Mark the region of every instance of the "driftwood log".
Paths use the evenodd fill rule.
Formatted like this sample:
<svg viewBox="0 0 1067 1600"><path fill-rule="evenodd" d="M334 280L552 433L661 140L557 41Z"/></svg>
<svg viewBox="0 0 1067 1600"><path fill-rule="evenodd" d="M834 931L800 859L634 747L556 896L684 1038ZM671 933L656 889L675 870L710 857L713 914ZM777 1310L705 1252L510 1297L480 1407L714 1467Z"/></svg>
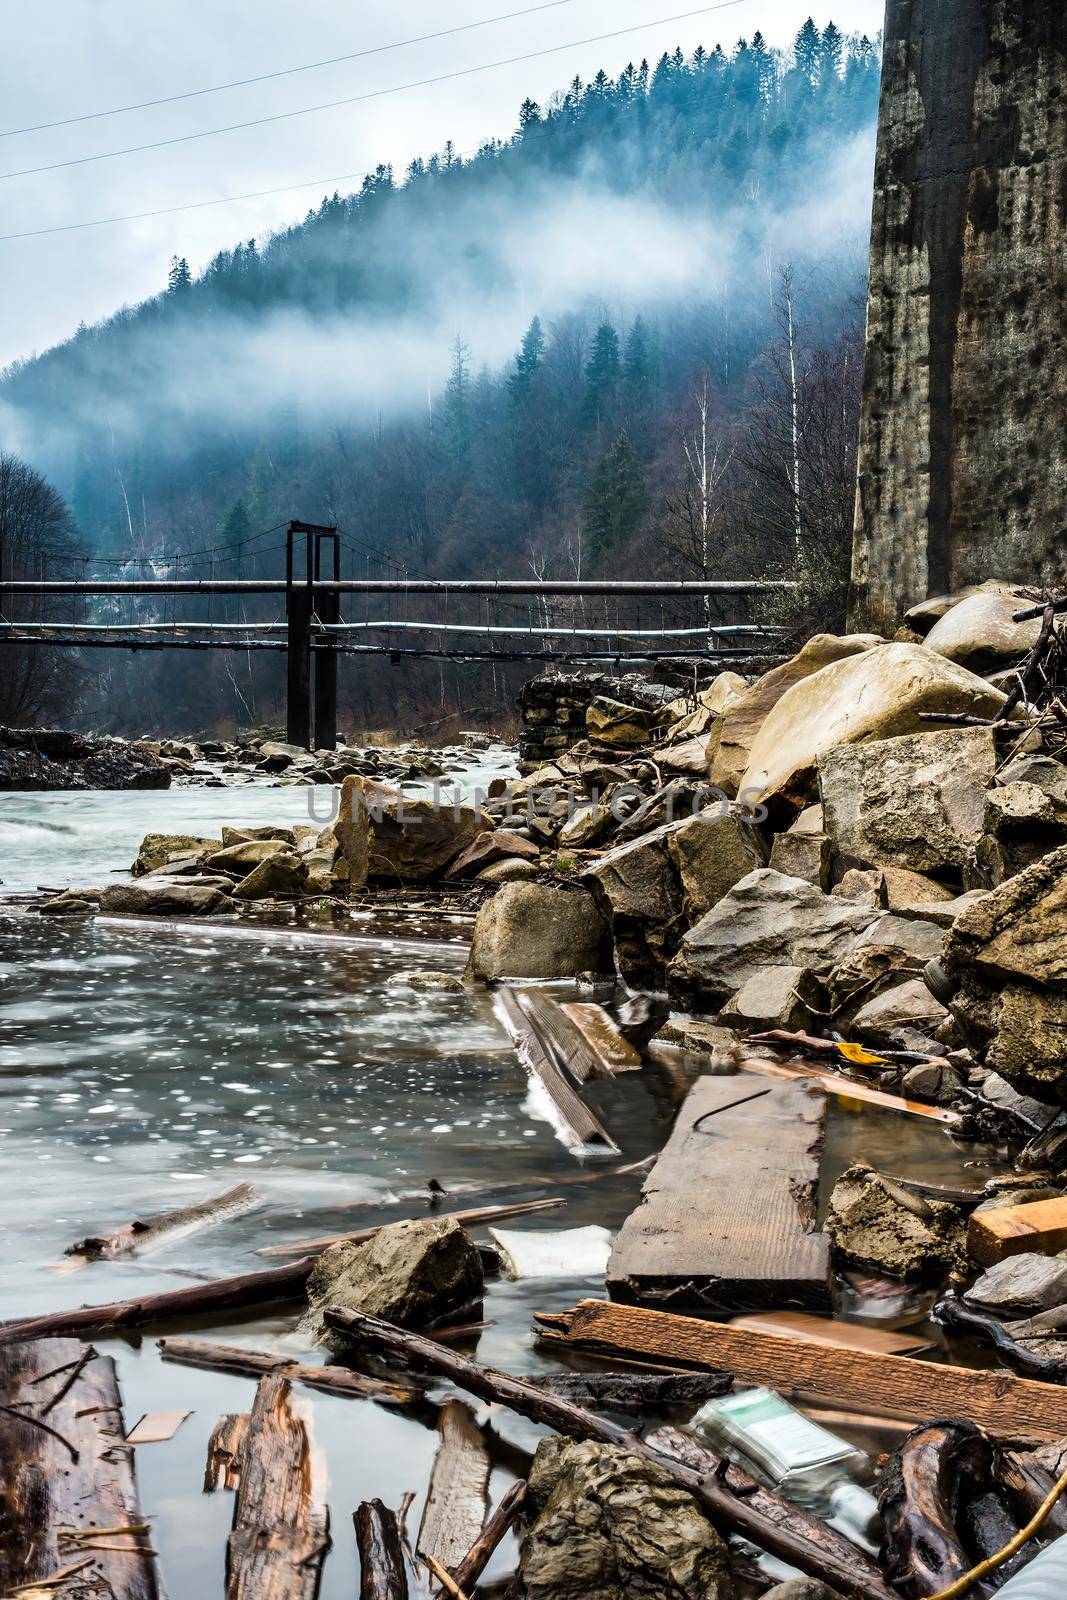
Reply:
<svg viewBox="0 0 1067 1600"><path fill-rule="evenodd" d="M767 1551L847 1594L855 1594L866 1600L891 1600L891 1595L876 1568L854 1547L846 1560L795 1532L798 1513L782 1501L782 1520L777 1523L713 1474L707 1477L673 1457L659 1454L638 1437L612 1421L546 1393L527 1382L487 1368L427 1338L354 1310L326 1309L325 1321L349 1338L404 1360L420 1363L481 1398L502 1405L569 1436L611 1444L655 1460L695 1497L717 1524L743 1535Z"/></svg>
<svg viewBox="0 0 1067 1600"><path fill-rule="evenodd" d="M932 1311L932 1318L948 1330L969 1334L996 1351L1007 1366L1026 1377L1039 1379L1058 1384L1067 1384L1067 1360L1048 1357L1016 1340L997 1318L967 1305L951 1290L937 1302Z"/></svg>
<svg viewBox="0 0 1067 1600"><path fill-rule="evenodd" d="M1045 1503L1055 1487L1056 1478L1031 1452L1004 1450L1002 1454L997 1476L1007 1495L1016 1518L1021 1525L1026 1525ZM1067 1536L1067 1505L1061 1500L1056 1502L1046 1516L1043 1527L1044 1535L1052 1539Z"/></svg>
<svg viewBox="0 0 1067 1600"><path fill-rule="evenodd" d="M283 1356L186 1339L163 1339L158 1342L162 1360L242 1376L259 1376L275 1373L289 1380L326 1393L361 1398L373 1398L386 1404L408 1405L420 1398L420 1390L360 1374L336 1365L313 1367Z"/></svg>
<svg viewBox="0 0 1067 1600"><path fill-rule="evenodd" d="M484 1437L470 1408L463 1401L449 1400L442 1409L438 1422L440 1440L433 1464L424 1510L416 1544L417 1554L427 1560L433 1556L448 1572L457 1567L482 1531L488 1509L488 1490L491 1462Z"/></svg>
<svg viewBox="0 0 1067 1600"><path fill-rule="evenodd" d="M212 1493L221 1488L233 1491L237 1489L240 1479L240 1456L247 1434L249 1415L244 1413L222 1415L212 1431L208 1443L203 1487L204 1493Z"/></svg>
<svg viewBox="0 0 1067 1600"><path fill-rule="evenodd" d="M645 1373L598 1373L537 1374L528 1380L538 1389L591 1410L604 1409L641 1414L647 1409L669 1406L686 1406L694 1408L728 1392L733 1385L730 1373Z"/></svg>
<svg viewBox="0 0 1067 1600"><path fill-rule="evenodd" d="M156 1322L283 1302L300 1299L320 1250L316 1250L282 1266L197 1283L189 1287L96 1306L85 1306L0 1325L0 1345L26 1340L71 1334L79 1335L147 1325ZM480 1220L492 1220L501 1213L516 1215L514 1207L483 1209ZM351 1236L358 1243L369 1239L381 1229L373 1227ZM463 1222L464 1216L470 1224L470 1213L443 1213ZM526 1209L535 1209L546 1204L542 1202L530 1202Z"/></svg>
<svg viewBox="0 0 1067 1600"><path fill-rule="evenodd" d="M252 1209L261 1203L262 1197L250 1183L240 1183L212 1198L170 1211L135 1220L107 1234L92 1235L68 1247L66 1254L71 1259L66 1267L68 1271L97 1260L118 1258L141 1253L205 1227L213 1226Z"/></svg>
<svg viewBox="0 0 1067 1600"><path fill-rule="evenodd" d="M47 1586L54 1575L83 1559L86 1563L77 1575L78 1594L92 1600L158 1600L157 1573L136 1491L132 1448L125 1444L121 1402L113 1360L67 1339L9 1346L0 1353L0 1594L36 1583Z"/></svg>
<svg viewBox="0 0 1067 1600"><path fill-rule="evenodd" d="M914 1600L943 1591L970 1570L972 1563L963 1547L958 1526L965 1503L987 1489L992 1477L993 1449L989 1439L976 1427L961 1420L937 1421L914 1430L891 1459L883 1475L879 1501L885 1527L883 1551L885 1569L892 1584Z"/></svg>
<svg viewBox="0 0 1067 1600"><path fill-rule="evenodd" d="M362 1503L354 1514L353 1519L361 1566L360 1600L408 1600L408 1587L397 1515L379 1500Z"/></svg>
<svg viewBox="0 0 1067 1600"><path fill-rule="evenodd" d="M526 1499L526 1482L521 1480L513 1484L502 1498L469 1550L451 1574L457 1588L468 1595L473 1590L499 1544L522 1514ZM444 1600L443 1590L436 1600Z"/></svg>
<svg viewBox="0 0 1067 1600"><path fill-rule="evenodd" d="M308 1427L293 1407L290 1384L279 1376L269 1375L260 1380L241 1451L233 1530L228 1539L226 1559L226 1600L316 1600L323 1564L329 1547L328 1512L317 1500Z"/></svg>

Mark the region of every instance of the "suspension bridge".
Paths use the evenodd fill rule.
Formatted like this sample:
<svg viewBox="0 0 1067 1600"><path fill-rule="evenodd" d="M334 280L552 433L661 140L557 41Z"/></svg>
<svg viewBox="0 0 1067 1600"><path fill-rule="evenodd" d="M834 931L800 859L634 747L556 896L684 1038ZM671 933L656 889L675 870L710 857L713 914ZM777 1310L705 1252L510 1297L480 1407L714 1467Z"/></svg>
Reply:
<svg viewBox="0 0 1067 1600"><path fill-rule="evenodd" d="M336 747L338 659L351 656L503 663L519 661L600 666L674 659L741 660L778 633L775 628L742 621L712 621L712 610L750 596L796 589L792 580L659 580L435 579L409 576L397 567L395 577L342 577L342 538L337 528L293 520L286 531L284 577L181 577L180 561L210 557L213 575L218 551L229 553L250 541L171 559L175 577L157 575L168 564L139 558L122 566L149 565L152 577L47 576L6 578L0 560L0 644L139 651L171 649L285 653L287 660L287 739L303 749ZM448 620L392 614L412 596L441 603L484 602L485 620ZM78 616L78 602L109 606L151 598L171 616L100 621ZM37 608L69 596L74 614L67 620L54 616L8 617L7 597L35 597ZM265 598L283 606L283 615L250 620L244 603ZM177 618L176 599L191 595L206 603L207 616ZM216 620L212 609L217 598L234 602L240 617ZM624 622L622 606L643 604L646 613ZM511 606L512 621L492 622L493 609ZM342 616L343 602L350 598L365 614ZM666 615L682 604L686 616Z"/></svg>

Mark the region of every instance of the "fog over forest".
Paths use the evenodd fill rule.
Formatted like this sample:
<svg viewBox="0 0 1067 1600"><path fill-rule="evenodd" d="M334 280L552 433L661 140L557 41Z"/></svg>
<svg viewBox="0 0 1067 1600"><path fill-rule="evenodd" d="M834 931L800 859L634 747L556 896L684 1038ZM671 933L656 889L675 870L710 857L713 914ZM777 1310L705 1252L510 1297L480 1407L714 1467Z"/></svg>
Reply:
<svg viewBox="0 0 1067 1600"><path fill-rule="evenodd" d="M392 570L447 576L741 575L807 564L813 621L839 604L851 513L879 57L876 41L845 35L831 22L805 24L789 54L768 50L761 37L573 82L544 105L522 104L513 136L464 155L449 146L400 173L379 166L353 195L330 195L298 225L222 252L198 274L176 256L160 294L7 371L0 382L0 442L48 477L70 505L69 549L97 558L169 561L244 541L293 516L338 525L358 549L376 551L374 577ZM104 673L117 721L136 677L139 719L190 729L242 714L231 675L213 657L101 658L86 664L84 715L94 717ZM412 717L460 692L434 672L364 671L349 714L378 722L399 705ZM713 471L699 534L693 516L694 428ZM263 659L246 667L264 715L275 709L278 662ZM237 570L225 553L211 558L217 576ZM280 573L276 552L255 570Z"/></svg>

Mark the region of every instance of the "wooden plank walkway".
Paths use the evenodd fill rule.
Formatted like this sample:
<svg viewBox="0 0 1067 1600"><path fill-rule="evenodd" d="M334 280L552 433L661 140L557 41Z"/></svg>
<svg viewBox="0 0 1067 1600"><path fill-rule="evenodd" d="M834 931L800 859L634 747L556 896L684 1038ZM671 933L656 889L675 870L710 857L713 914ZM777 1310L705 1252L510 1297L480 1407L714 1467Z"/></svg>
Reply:
<svg viewBox="0 0 1067 1600"><path fill-rule="evenodd" d="M828 1237L815 1230L815 1211L825 1112L825 1095L805 1080L764 1086L747 1075L701 1078L693 1087L683 1105L670 1138L645 1183L641 1203L622 1226L608 1264L608 1286L612 1299L676 1310L698 1310L715 1314L793 1308L818 1311L831 1309Z"/></svg>

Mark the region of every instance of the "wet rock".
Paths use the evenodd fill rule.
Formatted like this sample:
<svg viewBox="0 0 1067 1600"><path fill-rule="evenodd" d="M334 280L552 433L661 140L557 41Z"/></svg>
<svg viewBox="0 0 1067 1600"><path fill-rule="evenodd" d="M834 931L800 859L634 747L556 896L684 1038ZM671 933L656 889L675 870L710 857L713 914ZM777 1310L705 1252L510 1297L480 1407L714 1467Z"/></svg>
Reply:
<svg viewBox="0 0 1067 1600"><path fill-rule="evenodd" d="M477 872L477 882L499 885L507 883L533 880L538 876L539 866L533 861L512 857L497 862Z"/></svg>
<svg viewBox="0 0 1067 1600"><path fill-rule="evenodd" d="M823 634L815 636L789 661L771 670L729 703L709 742L708 750L711 782L731 796L737 795L750 759L751 749L769 713L793 686L832 663L869 649L874 641L870 636L837 637Z"/></svg>
<svg viewBox="0 0 1067 1600"><path fill-rule="evenodd" d="M92 914L95 909L95 905L76 891L67 891L42 903L38 909L40 915L51 917L84 917Z"/></svg>
<svg viewBox="0 0 1067 1600"><path fill-rule="evenodd" d="M414 799L383 789L377 789L367 797L370 811L369 878L384 883L418 883L438 877L473 841L477 835L492 825L486 813L469 804L438 804L428 799Z"/></svg>
<svg viewBox="0 0 1067 1600"><path fill-rule="evenodd" d="M464 992L463 982L453 974L435 971L406 970L391 974L387 980L387 985L391 987L404 987L427 992Z"/></svg>
<svg viewBox="0 0 1067 1600"><path fill-rule="evenodd" d="M345 777L341 786L338 815L333 824L333 831L347 870L345 875L350 887L359 888L366 883L369 869L370 847L370 821L365 799L363 778L353 774Z"/></svg>
<svg viewBox="0 0 1067 1600"><path fill-rule="evenodd" d="M606 923L610 926L620 973L633 987L655 989L663 987L666 964L674 954L684 928L683 890L667 844L671 833L678 824L666 824L609 851L583 874L583 882L591 891Z"/></svg>
<svg viewBox="0 0 1067 1600"><path fill-rule="evenodd" d="M864 1042L889 1048L912 1048L913 1044L903 1044L903 1038L917 1032L928 1038L946 1019L949 1013L931 994L921 979L915 978L888 988L862 1004L852 1017L849 1028Z"/></svg>
<svg viewBox="0 0 1067 1600"><path fill-rule="evenodd" d="M517 859L537 863L540 855L537 845L510 829L499 828L491 832L487 831L478 834L447 870L445 876L450 879L478 876L483 868L507 859Z"/></svg>
<svg viewBox="0 0 1067 1600"><path fill-rule="evenodd" d="M220 849L221 841L213 838L176 834L149 833L142 840L137 857L131 867L132 876L139 877L154 869L167 865L172 855L199 853Z"/></svg>
<svg viewBox="0 0 1067 1600"><path fill-rule="evenodd" d="M918 1282L939 1279L964 1259L965 1215L953 1206L917 1197L863 1165L853 1165L842 1175L832 1191L825 1225L832 1242L836 1260L846 1265L894 1278Z"/></svg>
<svg viewBox="0 0 1067 1600"><path fill-rule="evenodd" d="M425 1329L464 1310L482 1298L484 1283L481 1256L470 1238L452 1217L409 1220L383 1227L364 1244L340 1243L328 1247L316 1262L307 1284L308 1310L300 1329L318 1338L326 1332L321 1313L328 1307L335 1306L363 1311L408 1329Z"/></svg>
<svg viewBox="0 0 1067 1600"><path fill-rule="evenodd" d="M256 866L233 889L234 898L240 900L286 899L302 897L306 892L308 875L305 863L292 852L269 856Z"/></svg>
<svg viewBox="0 0 1067 1600"><path fill-rule="evenodd" d="M828 836L824 833L807 831L798 832L790 831L775 836L768 866L786 876L800 878L817 886L825 892L830 889L831 856Z"/></svg>
<svg viewBox="0 0 1067 1600"><path fill-rule="evenodd" d="M717 805L676 823L665 835L666 847L681 884L683 916L691 924L712 908L743 878L766 864L767 854L763 838L747 813L735 806Z"/></svg>
<svg viewBox="0 0 1067 1600"><path fill-rule="evenodd" d="M235 844L205 856L204 865L209 871L222 872L237 878L247 877L250 871L261 863L277 855L292 853L292 845L287 839L251 840Z"/></svg>
<svg viewBox="0 0 1067 1600"><path fill-rule="evenodd" d="M995 1071L988 1071L983 1074L981 1085L981 1097L995 1107L1018 1119L1031 1132L1040 1132L1057 1115L1055 1108L1030 1097L1021 1094Z"/></svg>
<svg viewBox="0 0 1067 1600"><path fill-rule="evenodd" d="M791 966L770 966L757 969L723 1007L719 1016L719 1023L742 1032L781 1028L793 1031L807 1027L811 1020L811 1005L818 1001L818 986L809 970Z"/></svg>
<svg viewBox="0 0 1067 1600"><path fill-rule="evenodd" d="M787 690L768 715L754 741L742 783L754 803L803 805L809 798L820 759L836 747L919 732L921 712L993 716L1004 703L1004 696L976 675L917 644L884 644L825 666Z"/></svg>
<svg viewBox="0 0 1067 1600"><path fill-rule="evenodd" d="M569 977L586 970L609 972L614 970L609 930L592 896L584 888L537 882L509 882L481 906L476 918L466 976L490 981L507 978L541 979Z"/></svg>
<svg viewBox="0 0 1067 1600"><path fill-rule="evenodd" d="M1000 1316L1020 1317L1067 1303L1067 1254L1051 1256L1035 1252L1027 1252L1008 1257L987 1269L963 1296L967 1302Z"/></svg>
<svg viewBox="0 0 1067 1600"><path fill-rule="evenodd" d="M992 729L967 729L928 732L841 746L825 751L819 758L819 784L826 828L836 861L906 868L917 873L962 871L982 833L987 791L992 785L997 763Z"/></svg>
<svg viewBox="0 0 1067 1600"><path fill-rule="evenodd" d="M986 673L1016 660L1031 651L1039 636L1042 624L1041 617L1022 623L1014 623L1013 616L1024 604L1014 593L1011 585L993 580L978 587L949 607L926 635L925 647L978 673Z"/></svg>
<svg viewBox="0 0 1067 1600"><path fill-rule="evenodd" d="M528 1482L528 1519L520 1550L520 1578L524 1600L696 1600L728 1600L732 1592L726 1547L693 1498L654 1463L617 1447L591 1442L579 1443L554 1437L540 1442Z"/></svg>
<svg viewBox="0 0 1067 1600"><path fill-rule="evenodd" d="M558 834L558 842L561 848L581 849L590 847L611 829L614 820L608 806L600 803L591 803L578 807L563 825Z"/></svg>
<svg viewBox="0 0 1067 1600"><path fill-rule="evenodd" d="M815 885L762 868L742 880L683 937L680 950L668 969L668 991L673 1001L685 1009L716 1009L742 988L754 969L770 965L818 969L829 967L847 954L857 936L876 918L872 909L822 895Z"/></svg>
<svg viewBox="0 0 1067 1600"><path fill-rule="evenodd" d="M221 885L225 880L205 884L178 878L153 877L136 883L111 885L102 892L99 908L102 915L114 915L190 917L213 914L228 902Z"/></svg>

